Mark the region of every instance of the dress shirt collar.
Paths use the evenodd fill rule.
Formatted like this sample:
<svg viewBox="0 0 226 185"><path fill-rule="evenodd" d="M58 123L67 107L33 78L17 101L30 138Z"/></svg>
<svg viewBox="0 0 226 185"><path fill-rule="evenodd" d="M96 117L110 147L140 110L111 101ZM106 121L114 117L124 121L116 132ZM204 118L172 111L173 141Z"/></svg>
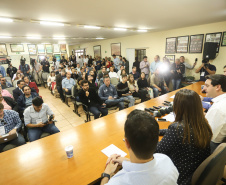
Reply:
<svg viewBox="0 0 226 185"><path fill-rule="evenodd" d="M225 97L226 99L226 93L223 94L218 96L212 99L212 102L215 103L220 101L224 99Z"/></svg>
<svg viewBox="0 0 226 185"><path fill-rule="evenodd" d="M32 104L30 107L30 113L40 113L43 109L43 105L42 103L42 108L39 112L35 111L34 107L33 106Z"/></svg>

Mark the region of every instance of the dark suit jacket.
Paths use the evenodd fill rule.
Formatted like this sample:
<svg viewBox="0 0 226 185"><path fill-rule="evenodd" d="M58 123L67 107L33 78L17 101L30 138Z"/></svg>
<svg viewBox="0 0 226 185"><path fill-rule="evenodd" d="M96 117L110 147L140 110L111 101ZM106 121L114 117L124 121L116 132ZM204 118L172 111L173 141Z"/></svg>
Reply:
<svg viewBox="0 0 226 185"><path fill-rule="evenodd" d="M19 88L18 86L17 88L13 90L13 96L16 102L17 102L18 99L20 95L24 94L23 93ZM33 88L31 88L31 92L35 92L36 94L36 90Z"/></svg>
<svg viewBox="0 0 226 185"><path fill-rule="evenodd" d="M24 111L26 107L26 102L25 95L23 94L21 95L20 95L17 101L18 105L19 111ZM40 96L35 92L31 92L32 99L38 96Z"/></svg>
<svg viewBox="0 0 226 185"><path fill-rule="evenodd" d="M3 96L3 98L8 105L13 109L11 110L18 111L18 109L17 102L12 99L12 98L7 96Z"/></svg>

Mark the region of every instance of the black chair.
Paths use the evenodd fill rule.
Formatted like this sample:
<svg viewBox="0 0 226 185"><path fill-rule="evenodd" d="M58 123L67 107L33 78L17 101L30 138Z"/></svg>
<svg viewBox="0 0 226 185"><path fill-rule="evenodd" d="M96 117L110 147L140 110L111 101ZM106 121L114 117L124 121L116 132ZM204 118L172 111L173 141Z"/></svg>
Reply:
<svg viewBox="0 0 226 185"><path fill-rule="evenodd" d="M85 122L91 121L91 116L94 116L94 114L90 112L87 105L83 104L82 103L83 109L86 115L86 119Z"/></svg>
<svg viewBox="0 0 226 185"><path fill-rule="evenodd" d="M77 102L76 99L75 95L76 85L72 87L71 92L71 100L74 105L74 109L73 112L75 112L80 118L80 114L78 112L79 105L80 106L83 104L81 102Z"/></svg>

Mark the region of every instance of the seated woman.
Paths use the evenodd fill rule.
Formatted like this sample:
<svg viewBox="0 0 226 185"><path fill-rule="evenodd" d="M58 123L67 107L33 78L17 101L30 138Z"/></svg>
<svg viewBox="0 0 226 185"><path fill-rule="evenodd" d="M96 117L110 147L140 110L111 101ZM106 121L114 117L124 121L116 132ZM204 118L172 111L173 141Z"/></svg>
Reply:
<svg viewBox="0 0 226 185"><path fill-rule="evenodd" d="M52 71L50 74L50 75L47 80L47 83L48 87L51 87L51 83L56 81L55 71Z"/></svg>
<svg viewBox="0 0 226 185"><path fill-rule="evenodd" d="M127 75L125 69L122 69L121 72L119 79L120 82L122 82L122 75Z"/></svg>
<svg viewBox="0 0 226 185"><path fill-rule="evenodd" d="M148 92L148 97L151 98L153 98L153 92L152 88L149 87L147 80L145 77L145 73L143 72L142 72L140 77L137 82L138 86L140 90L146 91L146 95Z"/></svg>
<svg viewBox="0 0 226 185"><path fill-rule="evenodd" d="M137 81L134 80L134 78L133 74L130 74L128 78L127 84L128 83L129 90L132 94L133 97L139 97L141 100L141 102L144 102L146 98L147 91L145 90L139 90L139 88L137 84Z"/></svg>
<svg viewBox="0 0 226 185"><path fill-rule="evenodd" d="M197 168L210 154L210 143L212 135L212 131L204 115L202 106L199 95L194 91L186 89L182 89L176 93L173 104L173 111L175 114L175 119L174 123L170 125L167 129L160 130L160 135L164 135L162 139L157 146L156 153L162 153L168 155L171 159L177 168L179 172L178 185L185 185L190 184L192 176L194 172Z"/></svg>

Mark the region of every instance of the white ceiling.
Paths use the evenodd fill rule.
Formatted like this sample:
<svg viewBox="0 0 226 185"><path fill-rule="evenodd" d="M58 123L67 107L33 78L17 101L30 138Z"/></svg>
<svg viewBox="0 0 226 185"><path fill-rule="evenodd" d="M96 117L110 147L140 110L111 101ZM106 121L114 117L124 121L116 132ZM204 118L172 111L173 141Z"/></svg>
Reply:
<svg viewBox="0 0 226 185"><path fill-rule="evenodd" d="M51 38L55 36L62 36L69 37L65 41L69 44L78 44L88 42L96 41L95 37L103 37L107 39L138 34L142 34L135 31L128 31L124 32L116 31L110 28L116 27L120 27L132 29L149 29L149 32L196 25L222 21L226 20L226 0L112 0L114 1L106 0L49 0L0 0L0 17L6 17L10 18L21 19L23 22L4 23L0 23L0 36L7 35L14 37L10 39L0 39L0 42L21 43L21 42L38 43L48 42L57 43L57 41ZM54 27L46 26L30 22L32 20L44 20L61 22L70 24L72 26ZM75 25L93 25L105 27L99 30L87 29ZM26 39L26 36L35 36L38 35L45 39L39 41Z"/></svg>

